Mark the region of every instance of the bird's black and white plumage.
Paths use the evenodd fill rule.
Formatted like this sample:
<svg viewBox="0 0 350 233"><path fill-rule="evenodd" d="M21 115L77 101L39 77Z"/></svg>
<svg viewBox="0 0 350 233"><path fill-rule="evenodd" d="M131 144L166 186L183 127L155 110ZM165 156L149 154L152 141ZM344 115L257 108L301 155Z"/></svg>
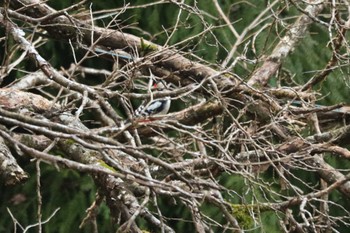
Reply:
<svg viewBox="0 0 350 233"><path fill-rule="evenodd" d="M138 117L148 117L167 114L170 108L171 102L171 98L168 96L166 97L152 100L146 104L141 104L135 111L135 116ZM155 85L158 91L164 90L166 86L161 82L160 82Z"/></svg>
<svg viewBox="0 0 350 233"><path fill-rule="evenodd" d="M169 109L170 109L171 101L170 97L166 97L161 99L156 99L150 102L146 105L142 105L138 107L135 111L135 116L140 117L146 117L158 115L163 115L168 113Z"/></svg>

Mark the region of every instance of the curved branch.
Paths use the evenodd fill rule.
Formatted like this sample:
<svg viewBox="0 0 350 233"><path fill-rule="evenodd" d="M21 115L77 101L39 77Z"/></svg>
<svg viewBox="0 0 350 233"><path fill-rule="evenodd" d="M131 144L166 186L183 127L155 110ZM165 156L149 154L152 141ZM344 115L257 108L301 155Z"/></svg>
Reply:
<svg viewBox="0 0 350 233"><path fill-rule="evenodd" d="M275 74L285 58L295 49L296 45L305 35L310 25L313 21L312 17L316 17L324 8L325 4L324 1L322 4L312 5L308 5L305 10L308 14L302 14L294 24L288 31L287 35L284 36L276 46L273 51L266 59L262 66L255 70L252 76L247 83L248 85L253 86L257 84L260 86L266 86L270 78Z"/></svg>

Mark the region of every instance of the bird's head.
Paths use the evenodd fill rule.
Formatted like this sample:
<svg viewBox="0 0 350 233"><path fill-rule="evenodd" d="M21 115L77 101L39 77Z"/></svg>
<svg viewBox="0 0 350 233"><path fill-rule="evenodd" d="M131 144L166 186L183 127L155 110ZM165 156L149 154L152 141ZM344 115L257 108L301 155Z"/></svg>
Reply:
<svg viewBox="0 0 350 233"><path fill-rule="evenodd" d="M153 89L158 89L156 90L161 91L165 89L166 89L166 85L164 81L162 80L163 81L158 81L153 84Z"/></svg>

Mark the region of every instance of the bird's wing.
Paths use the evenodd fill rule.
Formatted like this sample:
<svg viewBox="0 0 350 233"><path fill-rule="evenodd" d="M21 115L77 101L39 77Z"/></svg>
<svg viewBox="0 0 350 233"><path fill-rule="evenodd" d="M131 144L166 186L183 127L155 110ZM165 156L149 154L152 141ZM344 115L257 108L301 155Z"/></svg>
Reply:
<svg viewBox="0 0 350 233"><path fill-rule="evenodd" d="M160 99L156 100L155 100L149 103L147 107L146 106L145 111L147 111L148 114L152 114L157 112L163 103L163 100L158 100Z"/></svg>

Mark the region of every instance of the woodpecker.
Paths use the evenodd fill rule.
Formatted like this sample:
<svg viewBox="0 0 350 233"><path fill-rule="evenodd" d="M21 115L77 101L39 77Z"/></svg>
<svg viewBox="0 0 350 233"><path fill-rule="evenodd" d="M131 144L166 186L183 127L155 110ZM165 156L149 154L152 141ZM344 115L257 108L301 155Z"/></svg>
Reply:
<svg viewBox="0 0 350 233"><path fill-rule="evenodd" d="M152 100L146 104L141 104L135 111L135 116L138 117L150 117L154 116L167 114L169 110L171 103L171 98L168 96L166 97ZM163 82L159 82L154 85L154 87L159 91L163 91L166 87L166 86Z"/></svg>

